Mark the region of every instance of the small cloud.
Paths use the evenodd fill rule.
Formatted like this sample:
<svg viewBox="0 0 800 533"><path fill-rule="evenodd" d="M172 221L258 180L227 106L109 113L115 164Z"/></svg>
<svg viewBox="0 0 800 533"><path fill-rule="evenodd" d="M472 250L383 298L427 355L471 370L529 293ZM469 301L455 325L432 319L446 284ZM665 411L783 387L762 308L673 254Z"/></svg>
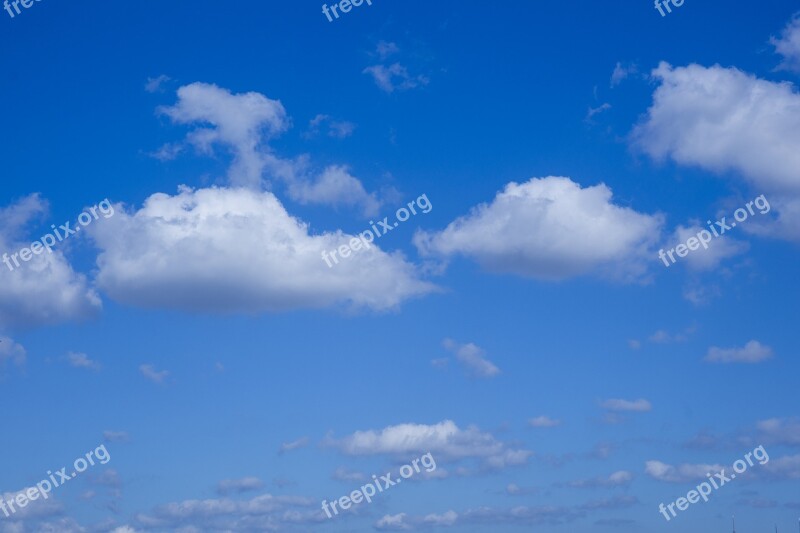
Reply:
<svg viewBox="0 0 800 533"><path fill-rule="evenodd" d="M624 80L631 75L637 73L637 68L635 64L628 66L624 66L618 61L611 76L610 85L612 88L620 84Z"/></svg>
<svg viewBox="0 0 800 533"><path fill-rule="evenodd" d="M393 42L389 42L381 40L377 43L376 51L381 61L385 60L389 56L394 54L399 53L400 50L397 44Z"/></svg>
<svg viewBox="0 0 800 533"><path fill-rule="evenodd" d="M445 357L446 358L438 358L431 360L431 365L435 367L436 368L445 368L447 367L449 363L449 359Z"/></svg>
<svg viewBox="0 0 800 533"><path fill-rule="evenodd" d="M183 145L179 143L167 143L154 152L149 153L148 155L162 162L174 160L184 149Z"/></svg>
<svg viewBox="0 0 800 533"><path fill-rule="evenodd" d="M309 437L303 437L295 441L282 444L278 452L282 454L289 451L293 451L305 447L309 444Z"/></svg>
<svg viewBox="0 0 800 533"><path fill-rule="evenodd" d="M443 346L448 350L455 353L457 360L474 376L484 378L490 378L500 374L500 369L485 357L485 350L472 343L461 345L450 339L443 340Z"/></svg>
<svg viewBox="0 0 800 533"><path fill-rule="evenodd" d="M721 465L697 464L683 464L676 466L670 465L657 460L651 460L645 462L645 473L654 479L665 482L678 483L686 483L706 478L706 474L719 472L725 468Z"/></svg>
<svg viewBox="0 0 800 533"><path fill-rule="evenodd" d="M596 108L589 107L585 119L588 122L592 122L592 118L596 115L605 111L613 107L608 103L604 103Z"/></svg>
<svg viewBox="0 0 800 533"><path fill-rule="evenodd" d="M604 409L614 412L649 412L652 408L651 403L645 399L639 399L632 401L621 399L608 399L601 404Z"/></svg>
<svg viewBox="0 0 800 533"><path fill-rule="evenodd" d="M631 472L622 470L613 473L607 477L584 479L568 482L566 486L574 488L606 488L628 486L632 481L634 476Z"/></svg>
<svg viewBox="0 0 800 533"><path fill-rule="evenodd" d="M123 431L115 431L107 430L103 432L103 437L106 442L122 443L130 441L130 437L128 433Z"/></svg>
<svg viewBox="0 0 800 533"><path fill-rule="evenodd" d="M169 376L169 372L165 370L163 371L156 371L153 365L147 364L142 364L139 368L141 374L147 379L154 383L159 384L163 384L165 379Z"/></svg>
<svg viewBox="0 0 800 533"><path fill-rule="evenodd" d="M328 115L322 114L318 114L310 121L308 129L302 136L308 139L315 137L319 134L322 126L327 125L327 134L329 137L341 139L351 136L356 127L353 123L346 121L338 121L333 119Z"/></svg>
<svg viewBox="0 0 800 533"><path fill-rule="evenodd" d="M0 368L2 368L8 360L18 367L24 365L27 354L25 348L9 337L4 336L0 336Z"/></svg>
<svg viewBox="0 0 800 533"><path fill-rule="evenodd" d="M684 299L690 302L697 307L707 305L712 299L721 295L721 292L719 286L713 285L710 286L697 284L692 284L684 287L682 294Z"/></svg>
<svg viewBox="0 0 800 533"><path fill-rule="evenodd" d="M98 475L94 475L90 476L89 480L92 485L114 488L119 488L123 485L122 479L117 470L109 468Z"/></svg>
<svg viewBox="0 0 800 533"><path fill-rule="evenodd" d="M509 483L505 489L505 494L512 496L517 496L534 495L540 493L539 489L532 487L521 487L513 483Z"/></svg>
<svg viewBox="0 0 800 533"><path fill-rule="evenodd" d="M658 330L648 337L648 341L655 344L668 344L686 342L697 329L696 325L688 326L683 332L672 333L663 329Z"/></svg>
<svg viewBox="0 0 800 533"><path fill-rule="evenodd" d="M547 416L538 416L540 417L533 418L528 421L529 426L536 428L549 428L556 427L562 425L560 420L553 419Z"/></svg>
<svg viewBox="0 0 800 533"><path fill-rule="evenodd" d="M100 364L90 359L87 354L83 353L69 352L65 358L69 365L74 368L78 368L97 371L101 368Z"/></svg>
<svg viewBox="0 0 800 533"><path fill-rule="evenodd" d="M159 77L153 78L148 77L144 89L149 93L162 92L162 84L170 80L171 78L165 75L160 75Z"/></svg>
<svg viewBox="0 0 800 533"><path fill-rule="evenodd" d="M705 360L709 362L722 363L758 363L772 358L773 353L770 347L762 345L757 341L751 339L743 348L732 348L726 349L715 347L710 347L706 356Z"/></svg>
<svg viewBox="0 0 800 533"><path fill-rule="evenodd" d="M628 345L631 349L636 350L640 349L641 347L641 343L639 340L631 339L632 340L628 340Z"/></svg>
<svg viewBox="0 0 800 533"><path fill-rule="evenodd" d="M778 68L784 70L800 72L800 13L794 15L781 34L780 38L771 37L770 42L775 48L775 52L784 58Z"/></svg>
<svg viewBox="0 0 800 533"><path fill-rule="evenodd" d="M241 494L250 491L260 490L264 487L264 483L259 479L255 477L247 477L239 479L227 479L219 482L217 488L217 492L222 495L233 494Z"/></svg>
<svg viewBox="0 0 800 533"><path fill-rule="evenodd" d="M365 68L362 73L371 75L374 81L379 88L387 93L391 93L397 90L400 91L407 90L426 85L429 83L429 79L423 75L411 76L408 72L407 68L399 63L395 63L389 66L381 65L375 65Z"/></svg>

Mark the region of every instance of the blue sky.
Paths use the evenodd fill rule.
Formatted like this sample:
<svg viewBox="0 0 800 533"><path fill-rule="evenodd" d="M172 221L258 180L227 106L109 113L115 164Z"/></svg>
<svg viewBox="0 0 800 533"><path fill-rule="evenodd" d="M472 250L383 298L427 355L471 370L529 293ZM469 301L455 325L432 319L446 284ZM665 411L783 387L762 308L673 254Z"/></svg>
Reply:
<svg viewBox="0 0 800 533"><path fill-rule="evenodd" d="M652 3L394 2L372 0L329 22L316 2L63 3L43 0L13 16L0 10L3 118L0 250L9 261L0 265L0 495L5 502L102 444L112 457L0 521L0 532L410 531L693 532L728 529L735 513L738 531L794 530L800 515L800 416L795 398L799 346L794 333L800 289L796 274L800 236L800 20L795 3L686 3L662 17ZM429 452L437 468L328 520L320 507ZM770 457L667 522L658 511L761 444ZM760 197L754 210L727 232L665 267L657 252L670 250ZM321 253L339 249L386 217L392 231L328 268ZM82 230L36 255L21 252L68 220ZM396 211L414 201L418 212L395 226Z"/></svg>

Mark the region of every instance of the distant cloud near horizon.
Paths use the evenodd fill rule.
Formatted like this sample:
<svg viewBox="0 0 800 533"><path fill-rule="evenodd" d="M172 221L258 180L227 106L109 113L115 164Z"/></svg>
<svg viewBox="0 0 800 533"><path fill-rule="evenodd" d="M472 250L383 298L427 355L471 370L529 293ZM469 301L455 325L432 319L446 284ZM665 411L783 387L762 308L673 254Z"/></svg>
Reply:
<svg viewBox="0 0 800 533"><path fill-rule="evenodd" d="M219 482L217 488L217 492L222 495L235 494L240 494L251 491L259 490L264 487L264 483L259 478L253 477L245 477L247 478L235 479L227 479Z"/></svg>
<svg viewBox="0 0 800 533"><path fill-rule="evenodd" d="M540 416L535 418L531 418L528 422L529 427L542 428L551 428L559 426L563 423L559 420L551 418L547 416Z"/></svg>
<svg viewBox="0 0 800 533"><path fill-rule="evenodd" d="M622 399L609 399L602 402L601 406L605 409L614 412L649 412L652 408L651 403L645 399L639 399L631 401Z"/></svg>

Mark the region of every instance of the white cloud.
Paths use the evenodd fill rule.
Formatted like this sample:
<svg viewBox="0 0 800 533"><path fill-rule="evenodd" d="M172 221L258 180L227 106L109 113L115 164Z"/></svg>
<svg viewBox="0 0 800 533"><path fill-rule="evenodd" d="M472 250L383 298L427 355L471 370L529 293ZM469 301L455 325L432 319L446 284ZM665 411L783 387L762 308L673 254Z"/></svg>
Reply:
<svg viewBox="0 0 800 533"><path fill-rule="evenodd" d="M103 433L103 438L108 442L122 443L130 441L130 437L128 433L123 431L119 431L105 430Z"/></svg>
<svg viewBox="0 0 800 533"><path fill-rule="evenodd" d="M84 353L68 352L66 359L67 363L74 368L78 368L92 370L100 370L100 364L90 359L87 354Z"/></svg>
<svg viewBox="0 0 800 533"><path fill-rule="evenodd" d="M589 479L584 479L568 482L566 485L573 488L605 488L627 486L630 484L634 477L632 473L628 471L617 471L606 477L593 478Z"/></svg>
<svg viewBox="0 0 800 533"><path fill-rule="evenodd" d="M783 56L783 60L779 68L796 72L800 72L800 13L798 13L787 24L779 38L771 37L770 42L775 48L776 53Z"/></svg>
<svg viewBox="0 0 800 533"><path fill-rule="evenodd" d="M355 129L355 124L347 121L340 121L332 119L329 115L321 114L317 114L309 123L308 131L303 136L307 138L312 138L319 134L321 125L327 125L327 135L330 137L341 139L351 136Z"/></svg>
<svg viewBox="0 0 800 533"><path fill-rule="evenodd" d="M612 88L618 85L629 76L637 72L637 68L635 64L631 65L624 66L618 61L611 76L610 85Z"/></svg>
<svg viewBox="0 0 800 533"><path fill-rule="evenodd" d="M160 75L155 78L148 77L145 86L145 90L150 93L155 93L161 91L161 86L166 82L171 80L171 78L165 75Z"/></svg>
<svg viewBox="0 0 800 533"><path fill-rule="evenodd" d="M306 447L309 443L309 437L302 437L294 441L283 443L282 444L279 450L279 453L284 453L290 451L292 451Z"/></svg>
<svg viewBox="0 0 800 533"><path fill-rule="evenodd" d="M770 359L773 353L771 348L763 345L755 340L750 340L744 347L723 349L718 347L710 347L704 360L711 362L724 363L758 363Z"/></svg>
<svg viewBox="0 0 800 533"><path fill-rule="evenodd" d="M377 521L374 527L380 531L401 531L415 529L412 525L406 522L407 513L400 513L395 515L386 515Z"/></svg>
<svg viewBox="0 0 800 533"><path fill-rule="evenodd" d="M348 168L344 166L330 165L314 181L296 180L289 184L287 192L290 198L302 204L327 204L333 206L361 207L365 216L372 216L376 215L381 205L375 193L367 193L360 181L351 175Z"/></svg>
<svg viewBox="0 0 800 533"><path fill-rule="evenodd" d="M453 421L447 420L434 425L416 424L401 424L387 427L382 430L358 431L351 435L337 440L329 437L326 441L327 445L335 447L345 454L355 456L376 455L404 456L415 453L431 453L437 460L479 459L488 468L504 468L508 466L525 464L532 452L522 449L515 449L473 426L461 430Z"/></svg>
<svg viewBox="0 0 800 533"><path fill-rule="evenodd" d="M608 399L601 404L604 409L614 412L649 412L652 408L651 403L645 399L639 399L632 401L621 399Z"/></svg>
<svg viewBox="0 0 800 533"><path fill-rule="evenodd" d="M44 217L48 210L47 203L36 194L32 194L5 208L0 208L0 252L4 253L3 259L13 266L13 272L6 264L0 263L0 329L15 327L28 327L87 318L98 313L102 307L99 297L89 285L85 277L73 270L61 250L70 243L58 243L50 254L45 250L24 263L18 255L19 268L15 265L12 256L33 243L25 228L35 220Z"/></svg>
<svg viewBox="0 0 800 533"><path fill-rule="evenodd" d="M632 132L633 143L656 160L672 159L681 165L694 166L716 173L737 172L761 194L765 194L779 217L775 222L756 219L743 225L748 232L767 233L800 241L800 179L796 170L800 165L800 127L800 96L791 83L767 81L733 68L705 67L695 64L684 67L675 67L663 62L651 73L660 84L653 94L653 103L644 119Z"/></svg>
<svg viewBox="0 0 800 533"><path fill-rule="evenodd" d="M456 358L467 370L472 375L477 377L486 378L494 377L500 374L500 369L485 357L485 350L472 343L461 345L450 339L445 339L443 343L444 347L455 354Z"/></svg>
<svg viewBox="0 0 800 533"><path fill-rule="evenodd" d="M19 367L25 364L27 353L24 347L9 337L5 336L0 336L0 371L8 361Z"/></svg>
<svg viewBox="0 0 800 533"><path fill-rule="evenodd" d="M585 119L587 122L591 122L594 116L612 108L612 106L608 103L604 103L596 108L589 107Z"/></svg>
<svg viewBox="0 0 800 533"><path fill-rule="evenodd" d="M269 140L286 131L290 125L290 120L282 103L255 92L236 94L215 85L197 82L178 88L178 100L176 104L159 108L160 112L171 118L175 123L196 126L187 136L187 142L203 153L211 154L215 145L221 145L232 151L234 157L228 171L228 179L232 185L260 189L264 183L264 173L287 184L290 196L297 201L337 206L361 206L367 216L377 212L378 202L374 194L368 194L358 180L345 171L345 166L333 165L316 174L309 169L309 157L303 156L291 161L277 156L268 144ZM156 152L156 157L167 159L180 152L180 146L166 145ZM335 136L348 133L349 124L339 123L331 131Z"/></svg>
<svg viewBox="0 0 800 533"><path fill-rule="evenodd" d="M540 417L533 418L528 421L529 426L537 428L549 428L556 427L561 425L561 420L553 419L547 416L538 416Z"/></svg>
<svg viewBox="0 0 800 533"><path fill-rule="evenodd" d="M274 530L294 525L320 523L327 520L317 501L306 498L290 496L274 496L267 493L242 501L227 499L186 500L159 506L149 513L136 515L136 522L146 529L181 531L252 531Z"/></svg>
<svg viewBox="0 0 800 533"><path fill-rule="evenodd" d="M750 247L749 243L736 240L726 235L719 238L713 238L708 244L708 248L700 247L692 251L684 258L679 258L673 254L680 263L684 263L696 271L708 271L715 270L724 260L746 252ZM684 243L691 237L697 239L697 235L702 229L711 234L707 227L694 224L690 226L679 225L664 246L665 253L679 244Z"/></svg>
<svg viewBox="0 0 800 533"><path fill-rule="evenodd" d="M683 332L671 333L663 329L658 330L649 337L648 339L651 343L664 344L686 342L691 334L693 334L696 330L696 326L688 326Z"/></svg>
<svg viewBox="0 0 800 533"><path fill-rule="evenodd" d="M389 42L381 40L377 43L376 51L381 61L385 60L389 56L394 54L399 53L400 50L397 44L393 42Z"/></svg>
<svg viewBox="0 0 800 533"><path fill-rule="evenodd" d="M219 494L225 495L233 493L238 493L238 494L250 491L259 490L264 487L264 483L259 479L255 477L247 477L239 479L229 479L223 480L218 483L217 490Z"/></svg>
<svg viewBox="0 0 800 533"><path fill-rule="evenodd" d="M398 63L394 63L391 65L375 65L367 67L363 71L364 74L370 74L378 87L385 92L389 93L411 89L428 84L429 79L423 75L411 76L408 72L408 68Z"/></svg>
<svg viewBox="0 0 800 533"><path fill-rule="evenodd" d="M114 299L132 305L212 312L255 312L328 307L348 302L354 306L382 310L395 308L406 299L432 292L436 287L419 279L417 269L398 253L387 254L372 244L329 268L321 255L350 241L354 237L341 232L312 236L307 225L290 216L272 193L240 189L217 188L194 190L182 187L176 196L158 193L147 199L143 208L130 215L119 206L114 217L87 228L99 246L97 284Z"/></svg>
<svg viewBox="0 0 800 533"><path fill-rule="evenodd" d="M235 158L229 170L229 180L235 185L259 186L261 182L261 176L265 163L258 148L263 139L280 133L289 128L289 121L285 110L280 101L270 99L259 93L253 92L236 94L212 84L198 83L183 86L178 89L178 102L173 106L159 108L160 112L168 116L175 122L181 124L210 124L214 127L199 127L189 134L188 141L203 152L210 153L214 144L219 143L230 147L234 152Z"/></svg>
<svg viewBox="0 0 800 533"><path fill-rule="evenodd" d="M35 519L43 517L48 517L59 514L63 511L63 505L51 495L48 499L39 498L35 504L31 503L23 507L15 506L16 512L6 518L4 513L0 512L0 523L10 520L15 522L30 519ZM0 500L7 502L14 501L18 495L27 493L31 488L38 490L36 487L25 487L23 489L11 492L4 492L0 489Z"/></svg>
<svg viewBox="0 0 800 533"><path fill-rule="evenodd" d="M165 380L170 374L167 370L157 371L153 365L147 364L142 364L139 368L141 374L147 379L154 383L159 384L163 384Z"/></svg>
<svg viewBox="0 0 800 533"><path fill-rule="evenodd" d="M431 234L422 232L415 235L415 243L422 253L447 257L460 254L472 258L488 270L547 280L558 280L595 272L611 277L636 278L644 274L647 262L652 262L652 246L659 238L662 217L642 214L626 207L620 207L611 203L612 191L603 184L585 188L565 177L546 177L519 184L512 182L499 192L491 204L481 204L468 215L457 219L441 232Z"/></svg>
<svg viewBox="0 0 800 533"><path fill-rule="evenodd" d="M681 483L686 483L695 481L701 479L705 479L707 474L712 473L719 472L725 468L723 465L694 464L683 464L676 466L671 465L655 460L646 461L645 468L645 473L657 480L666 482Z"/></svg>
<svg viewBox="0 0 800 533"><path fill-rule="evenodd" d="M109 533L138 533L137 530L129 526L125 525L123 526L119 526L114 529Z"/></svg>
<svg viewBox="0 0 800 533"><path fill-rule="evenodd" d="M772 458L769 462L759 466L765 469L769 478L780 479L800 480L800 454L792 456L785 456L777 458Z"/></svg>
<svg viewBox="0 0 800 533"><path fill-rule="evenodd" d="M570 522L584 515L586 509L607 509L627 507L637 502L636 498L623 496L599 502L593 502L573 508L549 506L518 506L508 509L500 509L488 507L469 509L461 513L450 510L440 514L432 514L417 516L401 513L394 515L385 515L374 524L374 528L380 531L406 531L442 527L478 525L488 527L504 524L525 526L542 525L556 525Z"/></svg>
<svg viewBox="0 0 800 533"><path fill-rule="evenodd" d="M760 421L755 425L761 434L758 440L770 444L774 444L790 446L800 446L800 418L773 418Z"/></svg>

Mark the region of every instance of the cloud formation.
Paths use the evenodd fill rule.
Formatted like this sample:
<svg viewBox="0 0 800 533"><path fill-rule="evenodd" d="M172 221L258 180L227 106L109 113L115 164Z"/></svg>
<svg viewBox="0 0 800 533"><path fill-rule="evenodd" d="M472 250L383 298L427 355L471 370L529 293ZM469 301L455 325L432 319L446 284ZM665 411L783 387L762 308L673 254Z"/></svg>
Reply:
<svg viewBox="0 0 800 533"><path fill-rule="evenodd" d="M341 232L310 235L308 225L291 216L272 193L243 189L215 188L194 190L182 186L176 196L160 193L150 196L140 210L129 214L118 205L116 216L88 228L99 248L97 284L115 300L136 306L180 309L198 312L274 312L305 308L323 308L342 304L378 310L395 308L408 298L424 295L436 289L433 285L419 279L417 269L398 253L388 254L373 245L330 269L322 259L322 254L349 242L355 237Z"/></svg>
<svg viewBox="0 0 800 533"><path fill-rule="evenodd" d="M532 453L527 450L514 448L498 440L493 436L473 426L461 429L452 421L446 420L433 425L417 424L401 424L387 427L381 430L358 431L351 435L340 439L328 438L326 444L337 449L342 453L353 456L383 455L404 457L416 453L432 453L437 460L450 461L465 459L479 459L484 466L491 468L504 468L508 466L525 464Z"/></svg>
<svg viewBox="0 0 800 533"><path fill-rule="evenodd" d="M500 374L500 369L485 357L485 350L472 343L464 344L459 344L451 339L445 339L442 344L446 349L454 353L456 358L462 366L466 369L468 373L475 377L488 378L494 377Z"/></svg>
<svg viewBox="0 0 800 533"><path fill-rule="evenodd" d="M653 103L641 123L634 128L631 138L634 145L657 161L669 158L681 165L698 167L719 174L735 171L754 188L757 194L766 194L778 215L777 221L760 220L744 225L745 231L769 234L793 240L800 240L800 179L796 170L800 165L800 127L800 96L792 83L767 81L733 68L725 68L718 65L709 67L693 64L683 67L674 67L663 61L651 74L659 84L653 95Z"/></svg>
<svg viewBox="0 0 800 533"><path fill-rule="evenodd" d="M652 262L651 248L658 239L662 222L662 216L641 214L629 208L613 205L611 190L603 184L584 188L567 177L533 178L522 184L511 182L488 204L482 204L473 209L470 214L457 219L440 232L431 233L421 232L415 235L415 242L421 253L445 258L461 255L474 259L487 270L552 281L593 273L624 279L638 278L645 273L647 261Z"/></svg>
<svg viewBox="0 0 800 533"><path fill-rule="evenodd" d="M28 262L19 261L20 266L10 270L7 264L0 264L0 330L22 327L31 327L84 319L96 315L102 308L100 298L83 275L74 271L65 256L62 249L56 248L49 252L43 249L39 255L32 255ZM37 194L32 194L0 210L0 253L8 253L8 261L14 266L11 256L23 248L29 248L32 242L27 228L47 214L49 205Z"/></svg>
<svg viewBox="0 0 800 533"><path fill-rule="evenodd" d="M223 146L234 155L227 174L230 185L258 190L270 183L265 177L285 183L290 197L298 202L335 206L359 206L366 216L373 216L381 204L374 193L367 193L360 181L348 174L344 165L332 165L319 172L312 170L309 156L302 156L293 160L279 157L269 145L270 140L277 137L290 127L291 122L282 103L255 92L236 94L212 84L196 82L179 88L177 93L178 99L176 105L159 107L159 112L169 117L175 123L194 127L187 136L186 142L202 153L212 155L215 146ZM167 144L155 153L158 158L169 159L181 152L180 145ZM343 122L331 131L347 135L349 126Z"/></svg>
<svg viewBox="0 0 800 533"><path fill-rule="evenodd" d="M709 362L722 363L757 363L762 362L771 358L773 353L771 348L762 344L755 340L751 340L740 348L729 348L725 349L713 346L709 348L705 360Z"/></svg>

